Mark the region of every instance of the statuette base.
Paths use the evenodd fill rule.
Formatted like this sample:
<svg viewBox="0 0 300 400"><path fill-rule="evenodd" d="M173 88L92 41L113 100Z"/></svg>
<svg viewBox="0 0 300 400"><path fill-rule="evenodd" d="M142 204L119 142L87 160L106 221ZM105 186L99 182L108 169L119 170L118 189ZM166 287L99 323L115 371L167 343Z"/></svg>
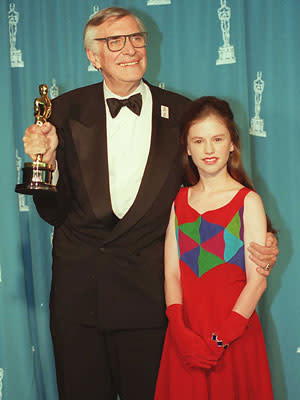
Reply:
<svg viewBox="0 0 300 400"><path fill-rule="evenodd" d="M23 170L23 184L17 184L15 188L15 192L28 195L32 195L40 191L45 192L57 192L56 186L51 184L52 180L52 176L53 170L45 163L36 161L31 163L25 163Z"/></svg>
<svg viewBox="0 0 300 400"><path fill-rule="evenodd" d="M267 135L266 131L264 131L264 120L258 117L253 117L251 120L251 127L249 133L254 136L264 137L268 136Z"/></svg>
<svg viewBox="0 0 300 400"><path fill-rule="evenodd" d="M230 45L226 46L223 46L219 47L218 54L219 52L219 57L216 62L216 65L219 65L236 63L236 59L234 50L234 46Z"/></svg>

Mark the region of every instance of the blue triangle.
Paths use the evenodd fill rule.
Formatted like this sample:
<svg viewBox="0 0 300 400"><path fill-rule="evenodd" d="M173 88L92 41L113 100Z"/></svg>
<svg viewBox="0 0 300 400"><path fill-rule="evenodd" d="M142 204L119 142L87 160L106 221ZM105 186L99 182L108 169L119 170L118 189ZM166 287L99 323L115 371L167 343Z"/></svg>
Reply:
<svg viewBox="0 0 300 400"><path fill-rule="evenodd" d="M196 275L198 278L198 268L199 270L198 262L200 250L200 248L199 246L193 249L188 252L184 253L180 258L180 260L184 262L185 264L189 266Z"/></svg>
<svg viewBox="0 0 300 400"><path fill-rule="evenodd" d="M216 235L223 230L225 228L219 225L208 222L202 216L202 218L199 230L201 244L205 242L211 238Z"/></svg>
<svg viewBox="0 0 300 400"><path fill-rule="evenodd" d="M238 238L226 229L224 231L224 240L225 244L224 255L224 260L227 261L233 257L243 245L245 243Z"/></svg>
<svg viewBox="0 0 300 400"><path fill-rule="evenodd" d="M226 262L233 264L234 264L240 267L244 272L245 270L245 261L244 250L244 246L242 246L238 251L231 259Z"/></svg>

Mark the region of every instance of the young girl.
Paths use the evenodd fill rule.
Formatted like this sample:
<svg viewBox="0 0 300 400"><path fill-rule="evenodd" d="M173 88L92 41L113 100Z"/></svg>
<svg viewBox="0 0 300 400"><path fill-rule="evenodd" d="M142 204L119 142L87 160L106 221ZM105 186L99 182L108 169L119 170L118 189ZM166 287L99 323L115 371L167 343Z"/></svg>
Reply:
<svg viewBox="0 0 300 400"><path fill-rule="evenodd" d="M226 101L211 97L203 97L192 102L183 119L182 141L186 174L191 186L180 190L174 202L166 235L165 252L165 293L169 323L157 383L155 399L160 400L261 400L273 399L268 362L262 330L255 309L267 285L266 278L256 271L256 266L243 250L252 240L264 245L268 223L261 199L254 189L242 166L238 132L231 109Z"/></svg>

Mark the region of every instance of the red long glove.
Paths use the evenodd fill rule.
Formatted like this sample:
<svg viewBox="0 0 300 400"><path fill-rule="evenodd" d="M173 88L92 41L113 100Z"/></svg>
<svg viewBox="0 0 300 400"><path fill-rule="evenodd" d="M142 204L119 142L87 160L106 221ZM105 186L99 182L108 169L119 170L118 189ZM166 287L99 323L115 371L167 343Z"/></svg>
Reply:
<svg viewBox="0 0 300 400"><path fill-rule="evenodd" d="M224 349L219 348L213 343L215 346L211 350L209 345L198 335L192 330L185 326L183 319L182 304L172 304L167 308L166 313L169 320L169 326L170 332L179 356L184 365L188 368L198 367L209 370L217 364L218 356L218 352L221 356Z"/></svg>
<svg viewBox="0 0 300 400"><path fill-rule="evenodd" d="M211 350L211 351L217 355L220 355L220 350L223 352L232 342L241 336L244 332L248 324L249 320L238 313L232 310L231 312L220 328L213 332L209 333L207 338L205 339Z"/></svg>

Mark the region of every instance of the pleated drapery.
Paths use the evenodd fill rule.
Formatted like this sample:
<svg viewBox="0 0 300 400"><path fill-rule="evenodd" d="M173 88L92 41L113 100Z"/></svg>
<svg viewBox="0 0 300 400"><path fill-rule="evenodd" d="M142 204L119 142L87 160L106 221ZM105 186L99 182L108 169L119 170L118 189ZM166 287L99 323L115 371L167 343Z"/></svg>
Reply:
<svg viewBox="0 0 300 400"><path fill-rule="evenodd" d="M147 81L185 95L193 99L205 95L214 95L224 98L230 102L241 130L244 163L264 201L267 212L279 233L280 254L277 264L268 281L268 289L260 303L259 309L266 340L275 396L279 400L298 400L300 391L300 298L298 285L300 281L299 188L300 184L299 159L300 137L300 84L299 80L300 62L299 42L300 34L300 2L296 0L121 0L13 0L0 0L1 53L0 72L1 169L0 246L0 400L57 400L56 378L49 325L48 303L51 280L51 252L53 228L39 218L30 196L17 195L14 191L15 183L20 182L23 163L30 160L24 153L22 138L25 128L33 122L33 101L38 95L38 86L42 83L48 84L52 98L74 88L97 82L102 79L101 74L92 69L85 55L82 39L84 26L89 17L99 9L115 5L131 9L143 19L149 32Z"/></svg>

